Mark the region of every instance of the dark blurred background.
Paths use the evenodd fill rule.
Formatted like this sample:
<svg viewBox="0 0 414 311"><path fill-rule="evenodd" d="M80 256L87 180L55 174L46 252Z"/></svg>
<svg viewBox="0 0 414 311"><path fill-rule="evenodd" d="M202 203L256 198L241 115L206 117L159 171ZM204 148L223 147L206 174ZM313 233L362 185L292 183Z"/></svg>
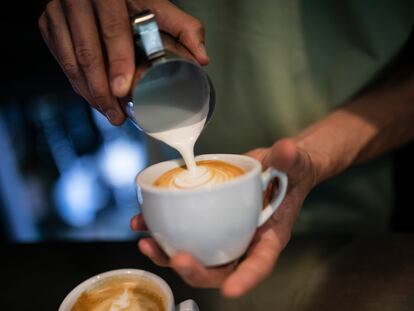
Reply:
<svg viewBox="0 0 414 311"><path fill-rule="evenodd" d="M136 198L133 180L137 172L148 164L145 139L129 122L120 127L113 127L100 115L92 110L80 97L75 94L44 43L38 30L37 21L47 1L29 1L21 2L9 1L1 11L1 43L0 108L0 239L11 241L39 241L61 239L96 240L126 240L135 238L129 227L129 220L139 209ZM412 192L414 167L414 148L412 143L393 152L396 199L390 230L395 232L413 231L414 213Z"/></svg>
<svg viewBox="0 0 414 311"><path fill-rule="evenodd" d="M106 240L123 240L135 238L129 227L129 220L139 210L133 181L136 173L147 165L145 142L141 133L128 122L120 127L111 126L105 118L93 110L74 92L44 43L36 23L48 1L29 1L22 3L11 1L1 10L2 56L0 95L0 220L1 236L2 240L37 241L56 239Z"/></svg>

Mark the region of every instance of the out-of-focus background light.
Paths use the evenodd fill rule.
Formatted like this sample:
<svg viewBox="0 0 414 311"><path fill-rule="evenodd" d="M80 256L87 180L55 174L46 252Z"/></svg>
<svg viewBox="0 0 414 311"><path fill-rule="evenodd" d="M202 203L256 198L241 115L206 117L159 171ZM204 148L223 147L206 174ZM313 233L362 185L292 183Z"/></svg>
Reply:
<svg viewBox="0 0 414 311"><path fill-rule="evenodd" d="M144 135L129 121L118 127L111 125L105 117L90 107L78 96L70 91L36 95L29 98L27 103L19 102L18 98L2 102L0 110L0 145L2 152L0 159L0 190L2 222L7 239L21 241L41 241L46 239L117 240L131 239L135 237L129 226L130 219L139 212L135 181L136 174L148 165L146 142Z"/></svg>
<svg viewBox="0 0 414 311"><path fill-rule="evenodd" d="M56 182L54 190L54 197L57 210L62 219L69 225L77 227L81 227L91 224L95 219L97 211L103 208L108 200L108 190L100 184L96 169L92 164L91 158L89 161L81 160L77 161L67 172L64 172Z"/></svg>
<svg viewBox="0 0 414 311"><path fill-rule="evenodd" d="M121 138L106 144L98 155L100 168L106 181L115 188L127 187L131 186L131 182L135 177L138 171L142 170L146 163L145 151L143 145L129 141L124 138Z"/></svg>

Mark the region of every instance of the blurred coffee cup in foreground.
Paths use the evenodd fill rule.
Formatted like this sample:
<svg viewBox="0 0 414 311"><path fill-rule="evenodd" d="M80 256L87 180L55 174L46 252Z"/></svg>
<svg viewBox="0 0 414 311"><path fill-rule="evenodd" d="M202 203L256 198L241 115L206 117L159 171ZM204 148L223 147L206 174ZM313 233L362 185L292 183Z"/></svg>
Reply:
<svg viewBox="0 0 414 311"><path fill-rule="evenodd" d="M167 283L160 277L148 271L136 269L120 269L106 272L92 277L79 284L68 294L60 306L58 311L96 311L100 310L123 311L198 311L199 309L196 303L192 300L187 300L175 306L173 294Z"/></svg>

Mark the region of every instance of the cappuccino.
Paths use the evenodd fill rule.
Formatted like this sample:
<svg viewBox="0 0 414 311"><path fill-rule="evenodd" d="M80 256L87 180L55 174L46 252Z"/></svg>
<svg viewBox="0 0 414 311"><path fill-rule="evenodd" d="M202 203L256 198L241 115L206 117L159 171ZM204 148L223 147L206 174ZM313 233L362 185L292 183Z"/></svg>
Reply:
<svg viewBox="0 0 414 311"><path fill-rule="evenodd" d="M245 173L242 168L226 162L218 160L204 160L200 161L197 161L196 166L194 170L188 170L183 167L178 167L170 170L161 175L154 183L154 186L171 189L191 189L208 186L220 184L244 174Z"/></svg>
<svg viewBox="0 0 414 311"><path fill-rule="evenodd" d="M167 311L167 304L166 299L161 288L152 281L143 277L135 276L115 276L103 279L90 288L84 291L79 297L71 309L71 311L99 311L103 310L118 311Z"/></svg>

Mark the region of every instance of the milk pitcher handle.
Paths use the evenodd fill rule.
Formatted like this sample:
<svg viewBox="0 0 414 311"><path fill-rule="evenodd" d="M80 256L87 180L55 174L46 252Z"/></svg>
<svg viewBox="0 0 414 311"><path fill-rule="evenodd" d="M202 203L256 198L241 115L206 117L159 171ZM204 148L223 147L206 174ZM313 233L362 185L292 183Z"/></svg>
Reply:
<svg viewBox="0 0 414 311"><path fill-rule="evenodd" d="M165 50L161 38L158 26L155 19L155 15L148 10L147 10L136 15L131 18L132 24L132 30L135 37L139 37L142 48L145 53L146 57L151 61L159 58L165 56Z"/></svg>

